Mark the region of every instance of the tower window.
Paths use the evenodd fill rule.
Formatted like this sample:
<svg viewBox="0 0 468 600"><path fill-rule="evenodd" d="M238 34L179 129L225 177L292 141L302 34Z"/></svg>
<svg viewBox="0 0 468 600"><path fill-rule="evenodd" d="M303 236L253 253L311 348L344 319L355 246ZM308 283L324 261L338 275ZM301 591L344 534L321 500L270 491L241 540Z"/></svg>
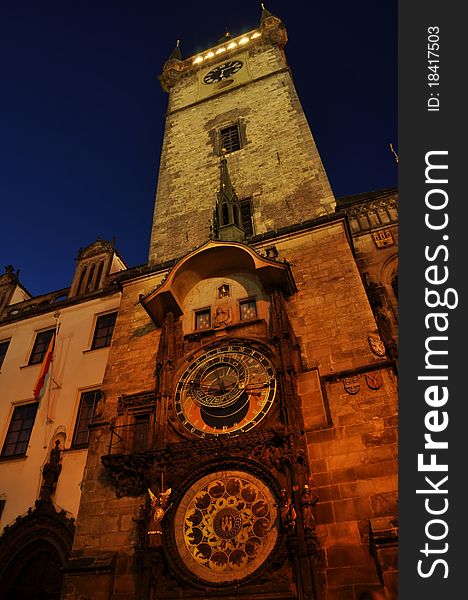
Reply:
<svg viewBox="0 0 468 600"><path fill-rule="evenodd" d="M89 435L88 425L92 422L97 404L101 397L101 390L93 390L81 394L80 403L73 439L73 447L85 447L88 445Z"/></svg>
<svg viewBox="0 0 468 600"><path fill-rule="evenodd" d="M117 314L116 312L102 315L97 318L95 330L92 345L92 349L95 349L109 346L111 342L113 332L116 320Z"/></svg>
<svg viewBox="0 0 468 600"><path fill-rule="evenodd" d="M10 340L8 340L0 342L0 368L1 368L9 346Z"/></svg>
<svg viewBox="0 0 468 600"><path fill-rule="evenodd" d="M218 298L229 297L230 295L230 288L229 284L225 284L224 282L218 289Z"/></svg>
<svg viewBox="0 0 468 600"><path fill-rule="evenodd" d="M251 199L248 199L240 201L241 220L244 231L246 237L251 237L253 234L252 207Z"/></svg>
<svg viewBox="0 0 468 600"><path fill-rule="evenodd" d="M25 455L34 423L38 405L38 403L34 403L15 407L10 424L1 453L2 457L18 456Z"/></svg>
<svg viewBox="0 0 468 600"><path fill-rule="evenodd" d="M79 280L79 282L77 290L77 294L80 294L84 292L84 283L87 270L87 269L88 268L84 267L81 272Z"/></svg>
<svg viewBox="0 0 468 600"><path fill-rule="evenodd" d="M252 319L257 317L257 310L256 303L255 299L247 299L239 302L240 312L240 320L247 320Z"/></svg>
<svg viewBox="0 0 468 600"><path fill-rule="evenodd" d="M220 130L220 150L224 149L228 153L241 149L241 141L240 136L239 127L237 124L232 126L227 127Z"/></svg>
<svg viewBox="0 0 468 600"><path fill-rule="evenodd" d="M222 206L222 223L223 225L227 225L229 222L229 217L228 208L227 204L224 203Z"/></svg>
<svg viewBox="0 0 468 600"><path fill-rule="evenodd" d="M49 330L37 333L29 361L29 365L37 364L42 362L46 353L55 330L51 329Z"/></svg>
<svg viewBox="0 0 468 600"><path fill-rule="evenodd" d="M100 261L98 268L97 274L95 282L94 288L96 291L99 287L103 271L104 265L104 261Z"/></svg>
<svg viewBox="0 0 468 600"><path fill-rule="evenodd" d="M200 330L209 329L211 326L211 311L209 308L201 310L195 312L195 329Z"/></svg>
<svg viewBox="0 0 468 600"><path fill-rule="evenodd" d="M89 272L86 287L86 293L91 291L93 289L92 286L92 282L95 269L95 265L94 264L90 266Z"/></svg>
<svg viewBox="0 0 468 600"><path fill-rule="evenodd" d="M134 416L134 435L133 440L132 449L136 451L144 450L148 448L149 429L150 421L150 414L140 414Z"/></svg>

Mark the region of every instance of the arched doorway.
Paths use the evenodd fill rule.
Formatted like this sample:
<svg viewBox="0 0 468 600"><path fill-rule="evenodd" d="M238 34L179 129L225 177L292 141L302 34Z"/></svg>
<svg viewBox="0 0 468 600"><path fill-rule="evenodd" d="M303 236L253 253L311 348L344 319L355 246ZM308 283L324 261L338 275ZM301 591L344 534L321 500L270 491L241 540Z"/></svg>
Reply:
<svg viewBox="0 0 468 600"><path fill-rule="evenodd" d="M37 540L34 544L34 548L27 546L15 562L19 560L19 564L12 564L9 570L17 573L6 593L6 600L60 600L61 584L62 584L61 559L53 545L43 540Z"/></svg>
<svg viewBox="0 0 468 600"><path fill-rule="evenodd" d="M74 519L67 517L65 511L57 512L50 500L37 500L34 509L29 509L27 514L19 518L10 526L6 527L0 539L0 598L7 600L59 600L61 595L62 571L70 555L74 532Z"/></svg>

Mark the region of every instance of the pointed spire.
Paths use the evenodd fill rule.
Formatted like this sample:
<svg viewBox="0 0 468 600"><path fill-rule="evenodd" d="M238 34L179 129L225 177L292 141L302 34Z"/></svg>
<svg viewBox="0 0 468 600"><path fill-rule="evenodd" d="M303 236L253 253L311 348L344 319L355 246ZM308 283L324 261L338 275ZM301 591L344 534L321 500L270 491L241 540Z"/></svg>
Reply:
<svg viewBox="0 0 468 600"><path fill-rule="evenodd" d="M260 21L262 22L265 18L273 16L271 12L266 9L264 3L261 3L262 12Z"/></svg>
<svg viewBox="0 0 468 600"><path fill-rule="evenodd" d="M176 45L174 49L170 55L168 59L168 61L172 59L181 60L182 60L182 54L180 48L180 40L177 40Z"/></svg>
<svg viewBox="0 0 468 600"><path fill-rule="evenodd" d="M237 196L231 181L227 165L226 151L223 147L222 152L222 157L220 163L220 187L218 191L218 201L224 199L231 203L234 201L238 201Z"/></svg>
<svg viewBox="0 0 468 600"><path fill-rule="evenodd" d="M171 89L179 79L184 67L183 57L180 48L180 40L177 40L175 47L166 61L163 67L163 72L158 77L161 83L163 90L169 93Z"/></svg>
<svg viewBox="0 0 468 600"><path fill-rule="evenodd" d="M230 40L232 36L227 27L226 25L225 28L225 34L218 40L218 44L225 43Z"/></svg>
<svg viewBox="0 0 468 600"><path fill-rule="evenodd" d="M281 48L283 48L287 42L287 34L286 29L280 18L279 18L266 9L264 4L261 2L262 14L261 12L260 24L263 40L269 43L277 45Z"/></svg>
<svg viewBox="0 0 468 600"><path fill-rule="evenodd" d="M217 193L217 199L213 215L211 238L212 237L225 241L243 241L245 236L243 227L241 221L241 215L240 204L236 193L231 181L227 164L226 152L223 148L220 164L220 184Z"/></svg>

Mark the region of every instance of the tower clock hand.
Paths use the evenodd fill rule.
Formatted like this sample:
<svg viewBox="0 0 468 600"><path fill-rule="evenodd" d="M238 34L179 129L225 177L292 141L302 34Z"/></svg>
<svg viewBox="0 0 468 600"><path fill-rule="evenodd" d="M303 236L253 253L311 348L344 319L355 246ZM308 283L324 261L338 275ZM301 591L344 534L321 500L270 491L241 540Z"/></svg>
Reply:
<svg viewBox="0 0 468 600"><path fill-rule="evenodd" d="M259 389L264 388L269 386L269 383L267 382L263 382L265 383L253 384L248 385L244 388L247 390L254 389Z"/></svg>
<svg viewBox="0 0 468 600"><path fill-rule="evenodd" d="M219 375L218 369L215 370L216 375L220 388L221 392L224 393L225 391L225 387L220 378Z"/></svg>

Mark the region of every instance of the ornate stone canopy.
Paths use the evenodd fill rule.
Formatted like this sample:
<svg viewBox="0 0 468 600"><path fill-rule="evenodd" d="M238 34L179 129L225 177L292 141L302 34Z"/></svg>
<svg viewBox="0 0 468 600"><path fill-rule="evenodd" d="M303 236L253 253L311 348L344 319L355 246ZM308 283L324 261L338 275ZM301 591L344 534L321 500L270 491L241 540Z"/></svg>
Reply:
<svg viewBox="0 0 468 600"><path fill-rule="evenodd" d="M211 240L187 255L176 264L161 285L155 290L141 299L142 304L157 326L161 325L166 314L170 312L179 317L183 312L182 306L189 291L201 280L228 272L243 271L257 275L267 294L276 289L282 290L286 298L296 292L296 287L289 264L265 258L260 255L253 249L243 244L235 242L224 242Z"/></svg>

